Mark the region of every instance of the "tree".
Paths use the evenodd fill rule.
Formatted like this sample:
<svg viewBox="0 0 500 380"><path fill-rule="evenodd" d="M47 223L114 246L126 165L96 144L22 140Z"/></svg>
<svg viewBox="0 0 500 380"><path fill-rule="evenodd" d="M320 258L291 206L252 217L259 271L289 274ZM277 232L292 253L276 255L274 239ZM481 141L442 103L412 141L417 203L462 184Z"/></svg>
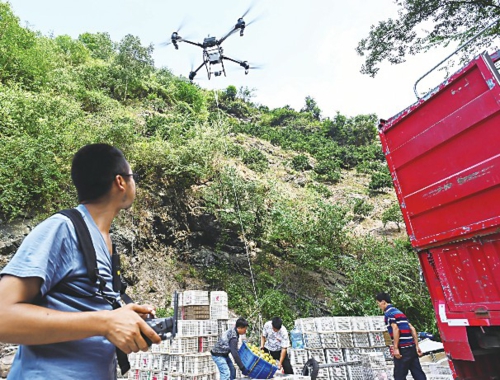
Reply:
<svg viewBox="0 0 500 380"><path fill-rule="evenodd" d="M78 40L84 44L90 51L93 58L101 59L106 60L110 59L115 53L115 44L108 33L84 33L78 36Z"/></svg>
<svg viewBox="0 0 500 380"><path fill-rule="evenodd" d="M154 62L152 56L153 48L152 44L146 47L142 46L139 38L129 34L124 37L118 45L118 53L115 58L114 65L115 71L119 81L124 88L120 92L120 97L125 101L129 92L139 87L142 79L144 79L154 68Z"/></svg>
<svg viewBox="0 0 500 380"><path fill-rule="evenodd" d="M305 99L305 105L301 110L300 112L306 112L310 113L313 117L314 119L319 120L320 120L321 114L321 109L319 108L315 99L308 95Z"/></svg>
<svg viewBox="0 0 500 380"><path fill-rule="evenodd" d="M368 37L361 40L356 49L359 55L366 56L365 62L362 66L361 72L374 77L379 70L378 64L386 60L393 64L398 64L404 62L407 55L414 55L418 53L427 51L431 48L439 45L446 46L452 42L463 43L500 16L500 6L495 0L444 1L440 0L396 0L396 4L400 7L397 19L388 19L372 26ZM462 51L462 60L467 60L471 55L479 52L492 45L493 41L500 33L500 23L490 28L473 43ZM428 27L429 23L433 24L429 30L424 30L423 26Z"/></svg>

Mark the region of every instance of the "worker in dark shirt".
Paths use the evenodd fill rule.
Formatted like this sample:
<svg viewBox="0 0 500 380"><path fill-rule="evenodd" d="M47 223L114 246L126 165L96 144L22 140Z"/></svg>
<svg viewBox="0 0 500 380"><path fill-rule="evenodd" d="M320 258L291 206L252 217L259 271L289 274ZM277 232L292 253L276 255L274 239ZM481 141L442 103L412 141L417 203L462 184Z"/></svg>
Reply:
<svg viewBox="0 0 500 380"><path fill-rule="evenodd" d="M239 336L246 334L248 323L244 318L237 319L235 327L232 328L223 333L211 351L212 357L220 372L220 380L234 380L236 376L236 371L232 361L229 357L230 352L235 362L240 369L243 375L248 375L248 371L243 364L238 352L238 344Z"/></svg>
<svg viewBox="0 0 500 380"><path fill-rule="evenodd" d="M419 358L422 354L418 344L418 336L416 330L409 322L405 314L391 304L391 299L389 293L378 293L376 299L379 307L384 313L384 320L388 331L393 341L394 365L394 380L406 380L409 370L414 380L426 380L426 376L420 364Z"/></svg>

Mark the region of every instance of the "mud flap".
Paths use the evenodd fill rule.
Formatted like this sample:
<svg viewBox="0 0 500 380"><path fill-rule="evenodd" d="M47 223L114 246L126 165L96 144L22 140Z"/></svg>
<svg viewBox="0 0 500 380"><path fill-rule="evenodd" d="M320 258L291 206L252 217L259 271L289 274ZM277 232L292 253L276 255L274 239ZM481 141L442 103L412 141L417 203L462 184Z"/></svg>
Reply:
<svg viewBox="0 0 500 380"><path fill-rule="evenodd" d="M305 376L310 376L312 380L316 380L319 372L319 364L313 357L306 362L302 371L302 375Z"/></svg>

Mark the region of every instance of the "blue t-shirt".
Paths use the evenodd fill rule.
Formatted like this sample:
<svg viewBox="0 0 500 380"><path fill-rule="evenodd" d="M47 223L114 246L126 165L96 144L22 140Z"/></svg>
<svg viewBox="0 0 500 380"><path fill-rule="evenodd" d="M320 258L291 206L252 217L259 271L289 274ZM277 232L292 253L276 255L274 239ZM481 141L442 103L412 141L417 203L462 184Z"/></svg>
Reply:
<svg viewBox="0 0 500 380"><path fill-rule="evenodd" d="M65 283L79 294L93 294L97 289L97 285L91 282L87 274L83 253L79 250L74 226L68 218L60 214L55 214L38 225L25 239L12 259L2 271L1 275L9 274L18 277L40 277L43 281L41 288L41 306L67 312L81 312L113 309L108 302L100 297L83 298L61 293L53 288L60 283ZM84 379L103 380L116 379L116 369L115 346L101 335L80 340L42 345L20 345L14 361L8 379ZM84 205L80 205L76 208L81 212L89 229L96 252L99 274L106 279L105 293L116 298L119 294L112 290L112 271L111 256L103 237Z"/></svg>
<svg viewBox="0 0 500 380"><path fill-rule="evenodd" d="M385 310L384 314L385 322L386 326L391 337L393 340L393 330L392 325L393 323L397 324L400 333L399 342L399 348L412 347L415 343L411 333L411 330L409 326L409 322L405 314L391 304L389 304Z"/></svg>

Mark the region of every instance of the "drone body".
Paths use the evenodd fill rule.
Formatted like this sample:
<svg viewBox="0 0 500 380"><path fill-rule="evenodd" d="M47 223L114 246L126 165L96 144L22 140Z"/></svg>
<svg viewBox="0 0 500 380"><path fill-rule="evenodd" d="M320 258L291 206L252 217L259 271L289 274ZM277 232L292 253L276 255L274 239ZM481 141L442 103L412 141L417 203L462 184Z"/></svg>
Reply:
<svg viewBox="0 0 500 380"><path fill-rule="evenodd" d="M228 57L223 54L223 49L221 45L228 37L238 30L240 31L240 36L243 36L246 24L242 16L240 17L235 25L230 32L220 39L213 37L206 37L202 43L193 42L183 38L177 32L173 32L171 38L171 42L177 50L179 48L178 43L183 42L203 48L203 62L194 70L189 73L189 79L192 81L200 69L205 66L207 71L208 79L210 79L212 75L217 76L226 75L224 64L224 60L233 62L239 65L245 69L245 74L248 74L250 67L249 63L246 61L241 61Z"/></svg>

